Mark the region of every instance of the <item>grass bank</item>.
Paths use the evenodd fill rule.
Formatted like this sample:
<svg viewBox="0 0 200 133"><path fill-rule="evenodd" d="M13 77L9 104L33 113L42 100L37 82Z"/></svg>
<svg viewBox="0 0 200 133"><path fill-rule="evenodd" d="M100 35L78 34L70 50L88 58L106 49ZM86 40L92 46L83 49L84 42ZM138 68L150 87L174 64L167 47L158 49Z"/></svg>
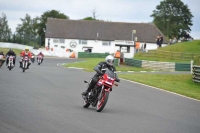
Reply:
<svg viewBox="0 0 200 133"><path fill-rule="evenodd" d="M160 49L154 50L152 52L157 54L150 54L144 55L146 54L141 52L136 54L135 55L134 59L145 60L155 61L166 62L177 62L190 63L190 58L188 61L188 58L183 58L189 56L186 54L191 54L191 57L194 53L196 55L200 55L200 40L192 40L194 41L184 42L174 44L159 48ZM180 53L180 59L178 59L179 55ZM149 53L151 53L150 51Z"/></svg>

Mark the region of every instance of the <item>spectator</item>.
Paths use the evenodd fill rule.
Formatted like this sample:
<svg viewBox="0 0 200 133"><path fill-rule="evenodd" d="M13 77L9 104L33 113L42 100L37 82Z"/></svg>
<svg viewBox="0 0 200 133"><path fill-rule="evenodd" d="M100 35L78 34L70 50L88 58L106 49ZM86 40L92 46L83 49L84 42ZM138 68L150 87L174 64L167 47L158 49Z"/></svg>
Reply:
<svg viewBox="0 0 200 133"><path fill-rule="evenodd" d="M140 43L138 42L136 42L136 47L135 45L136 51L137 54L138 52L140 47Z"/></svg>
<svg viewBox="0 0 200 133"><path fill-rule="evenodd" d="M118 49L115 54L115 58L120 58L121 53Z"/></svg>
<svg viewBox="0 0 200 133"><path fill-rule="evenodd" d="M191 37L188 32L187 32L184 37L185 37L186 42L188 39L189 41Z"/></svg>
<svg viewBox="0 0 200 133"><path fill-rule="evenodd" d="M154 40L156 40L157 48L159 48L159 38L161 37L157 36L158 37Z"/></svg>
<svg viewBox="0 0 200 133"><path fill-rule="evenodd" d="M161 35L159 38L159 47L162 47L163 39L163 37Z"/></svg>
<svg viewBox="0 0 200 133"><path fill-rule="evenodd" d="M169 41L169 45L173 44L172 43L172 39L170 37Z"/></svg>
<svg viewBox="0 0 200 133"><path fill-rule="evenodd" d="M175 36L172 42L173 44L178 42L177 41L176 37Z"/></svg>
<svg viewBox="0 0 200 133"><path fill-rule="evenodd" d="M144 42L144 52L146 52L146 42Z"/></svg>

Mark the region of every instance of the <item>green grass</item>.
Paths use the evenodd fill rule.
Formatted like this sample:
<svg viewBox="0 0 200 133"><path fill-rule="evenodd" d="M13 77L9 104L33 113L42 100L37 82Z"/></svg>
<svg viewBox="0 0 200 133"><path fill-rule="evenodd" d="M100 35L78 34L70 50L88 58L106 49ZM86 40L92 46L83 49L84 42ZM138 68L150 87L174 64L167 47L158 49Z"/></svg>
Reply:
<svg viewBox="0 0 200 133"><path fill-rule="evenodd" d="M166 46L168 47L163 47L158 50L161 50L166 51L177 52L192 53L200 54L200 40L193 40L195 41L187 42L183 42L170 45Z"/></svg>
<svg viewBox="0 0 200 133"><path fill-rule="evenodd" d="M105 60L104 58L86 58L85 60L84 58L82 62L72 63L64 65L66 67L73 67L84 68L85 71L91 71L89 72L93 71L94 68L97 64L98 63L102 61L106 61ZM116 67L117 71L150 71L150 69L140 68L136 67L132 67L123 65L118 66Z"/></svg>
<svg viewBox="0 0 200 133"><path fill-rule="evenodd" d="M0 48L0 52L1 50L5 55L9 50L11 48ZM19 49L13 49L13 51L17 54L15 55L20 55L20 51L21 52L23 51Z"/></svg>
<svg viewBox="0 0 200 133"><path fill-rule="evenodd" d="M200 83L194 83L192 80L192 75L190 74L148 74L143 73L139 74L120 74L119 77L122 78L134 81L152 86L160 88L164 90L165 90L177 93L183 95L200 100Z"/></svg>
<svg viewBox="0 0 200 133"><path fill-rule="evenodd" d="M183 42L170 45L163 47L162 47L155 51L161 51L157 53L162 53L162 51L173 52L187 53L198 54L200 55L200 40L195 40L193 41L187 42ZM179 59L175 60L174 60L167 58L146 57L142 56L142 53L136 53L134 57L135 59L144 60L158 61L163 62L178 62L188 63L191 61L177 60Z"/></svg>

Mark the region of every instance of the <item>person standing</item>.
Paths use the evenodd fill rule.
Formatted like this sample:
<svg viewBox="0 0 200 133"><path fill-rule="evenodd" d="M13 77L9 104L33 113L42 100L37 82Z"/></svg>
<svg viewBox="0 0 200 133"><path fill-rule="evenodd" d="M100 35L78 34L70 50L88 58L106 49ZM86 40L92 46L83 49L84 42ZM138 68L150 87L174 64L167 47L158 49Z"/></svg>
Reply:
<svg viewBox="0 0 200 133"><path fill-rule="evenodd" d="M162 47L163 39L162 35L161 37L160 35L159 42L159 47Z"/></svg>
<svg viewBox="0 0 200 133"><path fill-rule="evenodd" d="M144 52L146 52L146 42L144 42Z"/></svg>
<svg viewBox="0 0 200 133"><path fill-rule="evenodd" d="M157 38L154 40L156 40L157 48L159 48L159 44L160 40L159 42L160 37L158 35Z"/></svg>

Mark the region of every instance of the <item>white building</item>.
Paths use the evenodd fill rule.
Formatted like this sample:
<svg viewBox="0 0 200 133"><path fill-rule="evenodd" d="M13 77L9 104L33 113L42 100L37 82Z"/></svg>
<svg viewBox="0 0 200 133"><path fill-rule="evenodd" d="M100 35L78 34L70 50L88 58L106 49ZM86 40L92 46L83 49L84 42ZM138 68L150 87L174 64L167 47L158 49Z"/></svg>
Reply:
<svg viewBox="0 0 200 133"><path fill-rule="evenodd" d="M135 49L133 40L137 38L138 39L134 41L140 42L141 46L145 41L147 45L146 49L148 50L152 49L156 49L157 47L155 40L156 36L162 36L164 37L163 46L167 44L165 37L155 25L148 23L131 23L109 22L100 21L84 20L76 20L56 19L48 18L47 22L45 44L46 48L48 46L57 52L62 52L67 50L65 49L70 49L77 53L80 52L104 53L114 53L118 50L124 53L124 58L133 58Z"/></svg>

